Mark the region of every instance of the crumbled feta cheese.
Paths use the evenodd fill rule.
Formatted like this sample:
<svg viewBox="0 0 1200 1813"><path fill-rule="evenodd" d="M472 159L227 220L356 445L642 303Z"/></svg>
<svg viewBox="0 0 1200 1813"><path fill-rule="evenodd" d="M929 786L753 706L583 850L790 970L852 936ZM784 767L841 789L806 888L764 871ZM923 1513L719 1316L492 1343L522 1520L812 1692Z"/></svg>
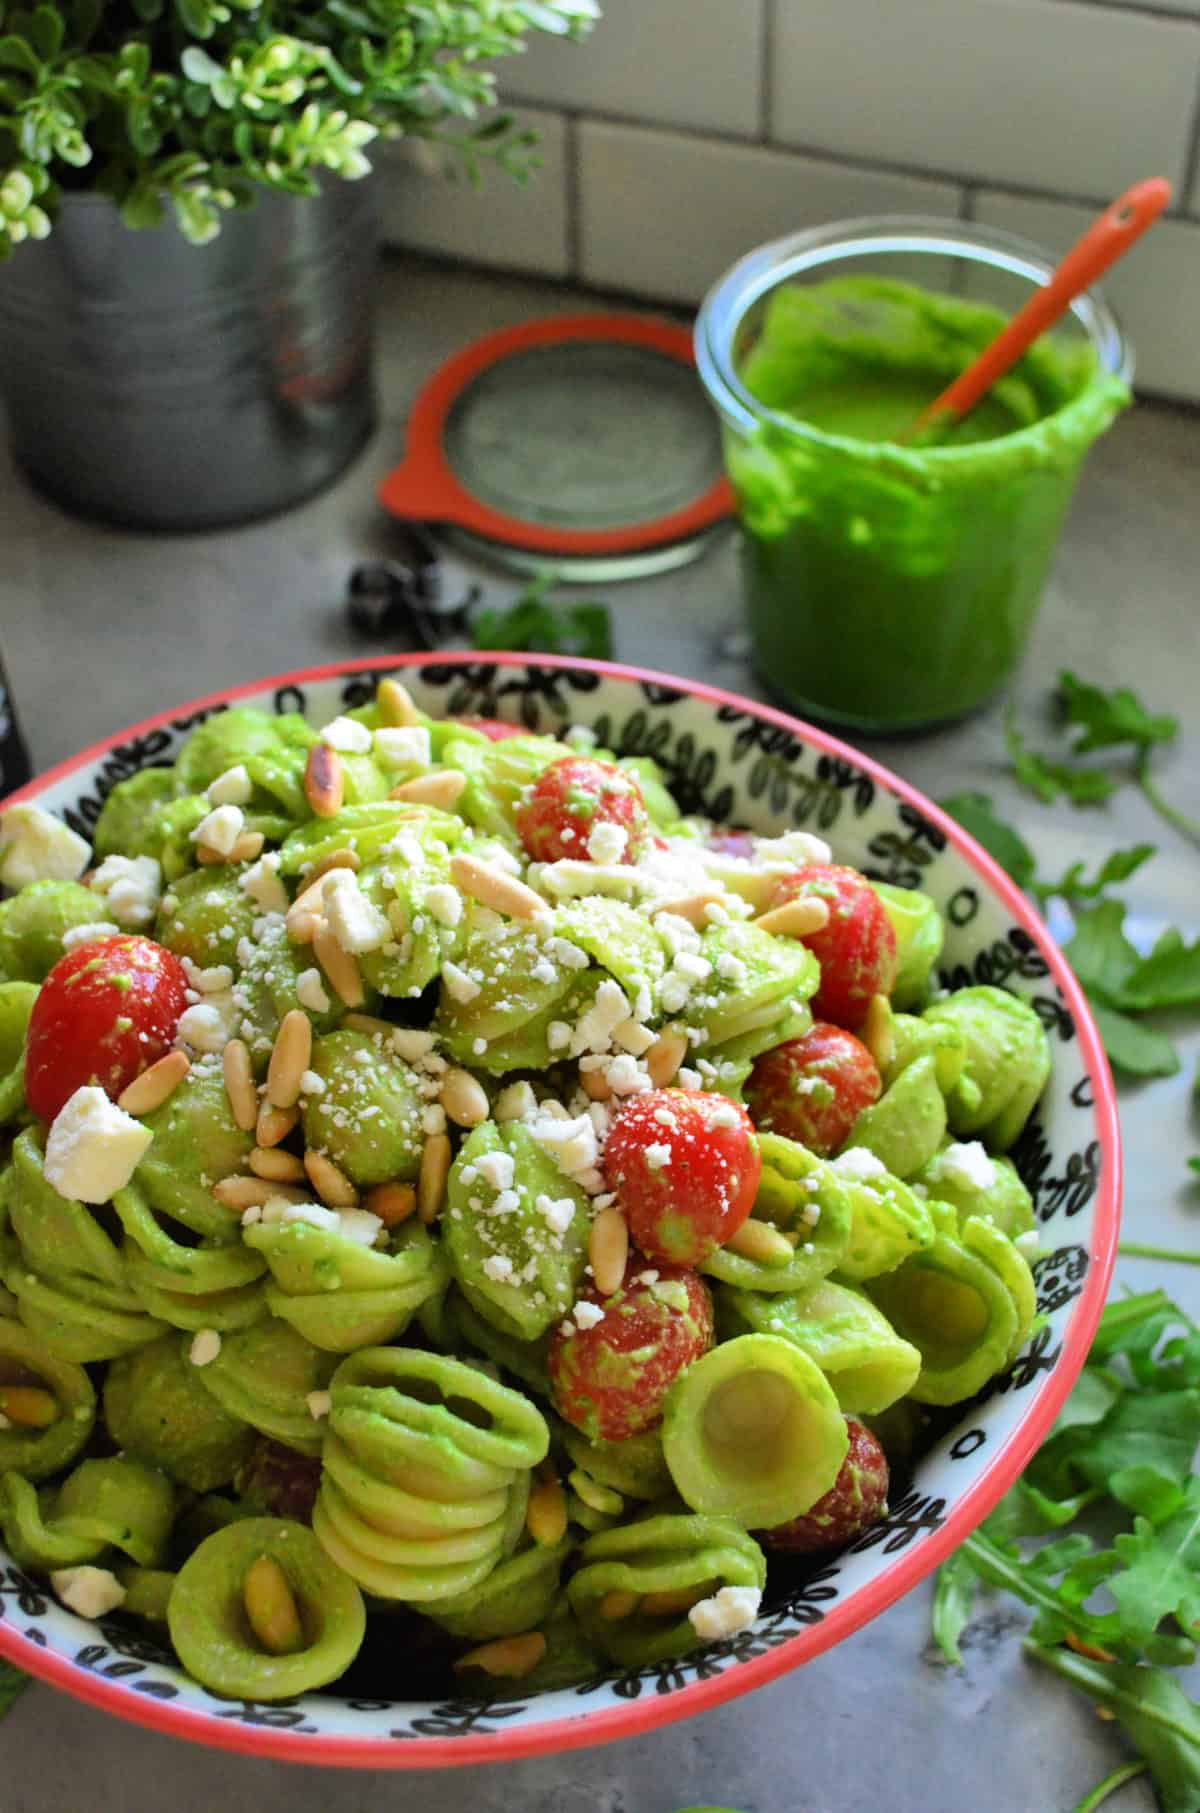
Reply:
<svg viewBox="0 0 1200 1813"><path fill-rule="evenodd" d="M544 1113L530 1123L530 1131L535 1141L556 1161L562 1171L568 1176L591 1167L595 1164L598 1154L596 1134L592 1122L585 1113L576 1118L563 1120L553 1118Z"/></svg>
<svg viewBox="0 0 1200 1813"><path fill-rule="evenodd" d="M94 1620L103 1617L123 1603L126 1596L125 1589L110 1570L90 1565L83 1565L54 1570L50 1576L51 1585L62 1603L82 1617Z"/></svg>
<svg viewBox="0 0 1200 1813"><path fill-rule="evenodd" d="M215 1329L202 1329L195 1334L189 1347L189 1359L194 1366L203 1367L213 1362L218 1356L221 1350L222 1342L221 1336Z"/></svg>
<svg viewBox="0 0 1200 1813"><path fill-rule="evenodd" d="M644 1055L656 1041L656 1034L631 1016L613 1029L612 1040L625 1051L636 1057Z"/></svg>
<svg viewBox="0 0 1200 1813"><path fill-rule="evenodd" d="M569 940L558 936L553 936L547 939L544 949L547 958L562 969L573 971L582 971L589 966L589 958L586 952Z"/></svg>
<svg viewBox="0 0 1200 1813"><path fill-rule="evenodd" d="M305 969L298 977L296 984L296 996L300 1005L309 1011L320 1014L329 1010L332 1002L325 987L321 971L316 966Z"/></svg>
<svg viewBox="0 0 1200 1813"><path fill-rule="evenodd" d="M191 988L201 995L208 995L222 993L233 986L233 972L229 965L219 965L203 968L194 963L189 957L184 956L181 961L186 976Z"/></svg>
<svg viewBox="0 0 1200 1813"><path fill-rule="evenodd" d="M324 1094L326 1090L326 1084L324 1078L318 1073L308 1068L302 1073L300 1081L300 1092L302 1096L319 1096Z"/></svg>
<svg viewBox="0 0 1200 1813"><path fill-rule="evenodd" d="M606 820L597 820L591 827L587 840L588 854L594 862L605 864L619 863L623 858L628 840L628 833L623 827Z"/></svg>
<svg viewBox="0 0 1200 1813"><path fill-rule="evenodd" d="M1012 1243L1014 1247L1028 1263L1032 1262L1039 1252L1041 1244L1040 1233L1035 1229L1031 1229L1016 1237Z"/></svg>
<svg viewBox="0 0 1200 1813"><path fill-rule="evenodd" d="M386 915L361 891L356 873L347 869L337 869L324 879L321 898L325 914L333 936L344 951L354 954L367 953L378 949L392 939L391 927Z"/></svg>
<svg viewBox="0 0 1200 1813"><path fill-rule="evenodd" d="M277 852L271 852L264 855L240 874L238 884L240 889L266 913L285 913L289 904L287 894L278 873L280 859Z"/></svg>
<svg viewBox="0 0 1200 1813"><path fill-rule="evenodd" d="M388 768L398 768L408 766L429 767L432 757L429 731L425 726L384 727L375 732L374 741L375 755L382 765Z"/></svg>
<svg viewBox="0 0 1200 1813"><path fill-rule="evenodd" d="M334 1233L339 1231L340 1216L337 1210L315 1203L294 1203L284 1198L272 1198L264 1207L264 1222L277 1222L284 1227L298 1223L312 1226L321 1230Z"/></svg>
<svg viewBox="0 0 1200 1813"><path fill-rule="evenodd" d="M341 1237L355 1244L369 1248L373 1247L384 1225L381 1218L368 1210L357 1208L346 1208L338 1211L338 1232Z"/></svg>
<svg viewBox="0 0 1200 1813"><path fill-rule="evenodd" d="M605 1070L605 1079L614 1096L625 1096L649 1090L652 1086L647 1071L639 1066L637 1060L630 1054L622 1053L612 1058Z"/></svg>
<svg viewBox="0 0 1200 1813"><path fill-rule="evenodd" d="M474 1169L494 1191L510 1190L514 1182L515 1166L513 1156L505 1151L498 1150L485 1153L474 1161Z"/></svg>
<svg viewBox="0 0 1200 1813"><path fill-rule="evenodd" d="M365 754L371 751L372 743L372 733L366 725L345 715L339 715L324 726L319 733L319 740L332 749L348 754Z"/></svg>
<svg viewBox="0 0 1200 1813"><path fill-rule="evenodd" d="M761 1590L755 1588L723 1586L714 1596L701 1600L688 1610L688 1619L697 1635L704 1641L714 1641L730 1636L751 1626L757 1616L762 1598Z"/></svg>
<svg viewBox="0 0 1200 1813"><path fill-rule="evenodd" d="M316 1421L322 1420L328 1416L332 1407L332 1396L328 1390L315 1390L308 1393L305 1400L310 1416Z"/></svg>
<svg viewBox="0 0 1200 1813"><path fill-rule="evenodd" d="M687 1004L690 993L690 987L686 978L675 974L668 974L659 985L658 993L660 1006L668 1014L680 1013Z"/></svg>
<svg viewBox="0 0 1200 1813"><path fill-rule="evenodd" d="M579 724L570 726L563 739L569 747L582 753L588 753L597 746L598 739L596 733L589 727Z"/></svg>
<svg viewBox="0 0 1200 1813"><path fill-rule="evenodd" d="M486 1276L494 1282L505 1283L512 1281L513 1267L512 1260L506 1255L497 1253L488 1255L483 1262L483 1269Z"/></svg>
<svg viewBox="0 0 1200 1813"><path fill-rule="evenodd" d="M252 1205L244 1210L241 1216L241 1225L246 1228L262 1221L263 1217L262 1207L258 1205Z"/></svg>
<svg viewBox="0 0 1200 1813"><path fill-rule="evenodd" d="M604 1318L605 1312L599 1305L583 1300L575 1304L572 1314L577 1329L587 1330L597 1326Z"/></svg>
<svg viewBox="0 0 1200 1813"><path fill-rule="evenodd" d="M408 867L421 867L424 859L420 842L413 832L408 830L401 830L391 839L381 846L381 855L395 854Z"/></svg>
<svg viewBox="0 0 1200 1813"><path fill-rule="evenodd" d="M209 1000L186 1008L178 1022L176 1032L177 1042L198 1053L215 1053L222 1050L230 1035L228 1024L219 1003Z"/></svg>
<svg viewBox="0 0 1200 1813"><path fill-rule="evenodd" d="M823 840L804 831L791 831L775 838L754 837L752 845L752 863L757 868L792 870L812 864L828 864L832 856L831 846Z"/></svg>
<svg viewBox="0 0 1200 1813"><path fill-rule="evenodd" d="M480 993L480 985L464 970L453 962L446 962L442 969L442 981L453 1000L465 1005L475 999Z"/></svg>
<svg viewBox="0 0 1200 1813"><path fill-rule="evenodd" d="M735 1105L730 1102L725 1102L710 1110L707 1119L707 1123L710 1128L723 1129L731 1129L741 1125L742 1117Z"/></svg>
<svg viewBox="0 0 1200 1813"><path fill-rule="evenodd" d="M91 849L87 842L52 814L32 805L15 805L0 816L0 882L15 891L37 880L75 880L81 876L91 860Z"/></svg>
<svg viewBox="0 0 1200 1813"><path fill-rule="evenodd" d="M248 804L252 796L253 788L245 763L241 763L227 769L207 786L206 795L210 805L215 807L228 804L242 806Z"/></svg>
<svg viewBox="0 0 1200 1813"><path fill-rule="evenodd" d="M435 1103L424 1107L421 1112L421 1128L424 1135L429 1136L437 1136L445 1133L447 1123L444 1109L439 1105Z"/></svg>
<svg viewBox="0 0 1200 1813"><path fill-rule="evenodd" d="M95 921L69 927L62 935L61 943L64 951L69 951L81 944L105 937L119 935L121 929L116 923L105 921Z"/></svg>
<svg viewBox="0 0 1200 1813"><path fill-rule="evenodd" d="M228 857L244 828L244 814L239 806L228 804L211 810L189 834L191 841L204 845L221 855Z"/></svg>
<svg viewBox="0 0 1200 1813"><path fill-rule="evenodd" d="M832 1168L843 1177L858 1181L863 1181L887 1175L887 1168L875 1154L865 1148L852 1148L829 1162Z"/></svg>
<svg viewBox="0 0 1200 1813"><path fill-rule="evenodd" d="M698 1071L689 1067L681 1067L675 1078L675 1085L682 1090L694 1092L703 1090L703 1079Z"/></svg>
<svg viewBox="0 0 1200 1813"><path fill-rule="evenodd" d="M118 1107L98 1086L86 1085L76 1090L55 1117L47 1138L43 1167L45 1178L61 1196L92 1204L107 1202L115 1191L126 1186L153 1139L153 1132Z"/></svg>
<svg viewBox="0 0 1200 1813"><path fill-rule="evenodd" d="M629 1017L629 1005L623 989L615 981L606 978L599 986L593 1003L580 1017L572 1036L570 1048L573 1055L587 1052L604 1054L610 1047L613 1030Z"/></svg>
<svg viewBox="0 0 1200 1813"><path fill-rule="evenodd" d="M674 957L672 967L675 972L693 981L702 981L707 979L712 969L712 963L700 956L690 951L681 951Z"/></svg>
<svg viewBox="0 0 1200 1813"><path fill-rule="evenodd" d="M746 965L730 952L722 952L716 959L715 967L718 976L727 981L735 988L744 986L747 976Z"/></svg>
<svg viewBox="0 0 1200 1813"><path fill-rule="evenodd" d="M655 1142L645 1147L645 1159L648 1167L653 1171L659 1171L670 1163L672 1155L671 1147L663 1142Z"/></svg>
<svg viewBox="0 0 1200 1813"><path fill-rule="evenodd" d="M537 1104L536 1097L531 1085L526 1081L520 1081L509 1085L501 1091L494 1104L493 1115L497 1122L523 1120L536 1111Z"/></svg>
<svg viewBox="0 0 1200 1813"><path fill-rule="evenodd" d="M131 858L114 855L105 858L91 878L89 885L93 891L103 896L111 916L124 926L137 927L148 925L154 918L162 892L162 877L160 865L154 858L142 856Z"/></svg>
<svg viewBox="0 0 1200 1813"><path fill-rule="evenodd" d="M996 1184L996 1172L994 1164L979 1140L950 1144L937 1156L930 1168L930 1175L935 1181L944 1180L963 1188L986 1191Z"/></svg>
<svg viewBox="0 0 1200 1813"><path fill-rule="evenodd" d="M553 1199L543 1193L535 1198L535 1210L546 1222L554 1234L562 1236L567 1231L574 1217L575 1205L571 1198Z"/></svg>
<svg viewBox="0 0 1200 1813"><path fill-rule="evenodd" d="M457 889L448 883L439 883L427 889L423 903L437 923L449 928L454 928L460 923L463 911L463 898Z"/></svg>
<svg viewBox="0 0 1200 1813"><path fill-rule="evenodd" d="M515 1213L520 1209L520 1196L515 1189L503 1189L496 1195L491 1206L490 1213L497 1216L503 1216Z"/></svg>
<svg viewBox="0 0 1200 1813"><path fill-rule="evenodd" d="M553 1053L565 1050L570 1045L572 1036L572 1029L568 1022L557 1020L549 1022L546 1030L547 1046L549 1051Z"/></svg>
<svg viewBox="0 0 1200 1813"><path fill-rule="evenodd" d="M558 974L553 965L545 956L540 956L531 968L531 978L543 984L554 984L558 979Z"/></svg>

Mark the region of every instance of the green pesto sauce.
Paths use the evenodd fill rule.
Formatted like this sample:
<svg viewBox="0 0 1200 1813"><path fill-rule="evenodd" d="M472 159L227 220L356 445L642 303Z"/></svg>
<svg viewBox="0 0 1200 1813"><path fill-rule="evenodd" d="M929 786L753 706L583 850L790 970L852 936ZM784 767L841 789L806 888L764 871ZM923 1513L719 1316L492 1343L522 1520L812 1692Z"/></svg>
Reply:
<svg viewBox="0 0 1200 1813"><path fill-rule="evenodd" d="M983 702L1005 680L1020 656L1084 455L1130 397L1122 382L1100 371L1089 342L1064 333L1044 336L966 419L921 445L898 442L922 409L999 331L1006 317L991 307L888 280L862 276L773 291L738 375L768 412L748 438L726 429L726 459L742 522L747 602L757 665L771 688L816 714L861 728L906 728L949 719Z"/></svg>

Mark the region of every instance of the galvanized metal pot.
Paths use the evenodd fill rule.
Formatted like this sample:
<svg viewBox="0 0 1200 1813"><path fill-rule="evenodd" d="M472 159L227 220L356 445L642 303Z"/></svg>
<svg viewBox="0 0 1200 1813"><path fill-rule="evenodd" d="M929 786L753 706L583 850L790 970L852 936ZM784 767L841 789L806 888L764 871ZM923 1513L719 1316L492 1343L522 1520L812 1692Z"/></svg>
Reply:
<svg viewBox="0 0 1200 1813"><path fill-rule="evenodd" d="M224 217L220 235L205 247L187 243L172 222L148 231L129 231L106 198L65 196L53 232L45 242L24 244L0 271L0 394L7 406L16 456L33 481L68 508L116 524L155 529L191 530L245 521L285 508L326 485L358 451L373 428L372 295L377 242L371 184L330 181L316 199L263 192L253 210Z"/></svg>

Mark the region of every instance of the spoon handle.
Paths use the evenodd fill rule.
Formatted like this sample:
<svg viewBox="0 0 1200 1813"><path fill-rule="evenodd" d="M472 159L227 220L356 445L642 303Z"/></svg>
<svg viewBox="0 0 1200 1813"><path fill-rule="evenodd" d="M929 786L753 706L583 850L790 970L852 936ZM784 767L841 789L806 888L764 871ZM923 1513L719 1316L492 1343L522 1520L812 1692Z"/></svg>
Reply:
<svg viewBox="0 0 1200 1813"><path fill-rule="evenodd" d="M1164 177L1140 181L1111 203L1065 255L1047 283L1036 291L981 354L920 415L905 439L917 434L937 417L962 418L1041 335L1064 313L1072 301L1098 279L1160 215L1170 200L1171 187Z"/></svg>

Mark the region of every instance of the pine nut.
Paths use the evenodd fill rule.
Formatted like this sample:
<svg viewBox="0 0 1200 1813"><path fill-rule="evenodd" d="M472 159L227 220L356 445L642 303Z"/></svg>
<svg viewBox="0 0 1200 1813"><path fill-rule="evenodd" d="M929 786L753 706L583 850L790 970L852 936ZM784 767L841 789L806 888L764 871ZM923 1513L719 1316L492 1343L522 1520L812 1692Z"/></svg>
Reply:
<svg viewBox="0 0 1200 1813"><path fill-rule="evenodd" d="M436 1219L442 1205L451 1159L450 1140L444 1133L426 1136L423 1147L417 1186L417 1202L419 1218L424 1224L430 1224Z"/></svg>
<svg viewBox="0 0 1200 1813"><path fill-rule="evenodd" d="M663 1088L675 1078L688 1051L688 1041L684 1033L671 1029L662 1032L646 1054L645 1060L648 1073L655 1088Z"/></svg>
<svg viewBox="0 0 1200 1813"><path fill-rule="evenodd" d="M203 843L197 843L195 850L197 861L201 866L223 866L230 860L226 855Z"/></svg>
<svg viewBox="0 0 1200 1813"><path fill-rule="evenodd" d="M261 1148L270 1148L278 1146L298 1124L300 1117L300 1109L298 1105L288 1109L275 1108L264 1102L259 1111L255 1125L256 1143Z"/></svg>
<svg viewBox="0 0 1200 1813"><path fill-rule="evenodd" d="M811 897L790 900L755 918L751 923L756 927L778 936L787 936L799 939L822 930L829 922L829 909L824 900Z"/></svg>
<svg viewBox="0 0 1200 1813"><path fill-rule="evenodd" d="M726 1250L759 1264L774 1266L785 1264L795 1256L795 1249L782 1232L767 1222L749 1218L724 1244Z"/></svg>
<svg viewBox="0 0 1200 1813"><path fill-rule="evenodd" d="M520 1679L532 1672L545 1655L547 1646L545 1635L536 1631L517 1636L498 1639L471 1650L458 1659L454 1664L455 1672L477 1667L495 1678Z"/></svg>
<svg viewBox="0 0 1200 1813"><path fill-rule="evenodd" d="M489 1104L487 1095L480 1083L467 1071L459 1067L450 1067L444 1076L438 1098L447 1118L460 1127L470 1128L479 1125L489 1118Z"/></svg>
<svg viewBox="0 0 1200 1813"><path fill-rule="evenodd" d="M293 942L304 944L311 943L315 933L323 921L323 875L318 879L306 885L289 908L285 916L285 926L289 939Z"/></svg>
<svg viewBox="0 0 1200 1813"><path fill-rule="evenodd" d="M375 1186L367 1192L363 1205L381 1220L388 1229L401 1225L416 1211L416 1190L411 1184L388 1183Z"/></svg>
<svg viewBox="0 0 1200 1813"><path fill-rule="evenodd" d="M341 847L325 855L307 873L305 878L306 889L322 880L330 873L340 869L348 869L356 873L361 867L361 857L350 847Z"/></svg>
<svg viewBox="0 0 1200 1813"><path fill-rule="evenodd" d="M357 1012L348 1012L341 1023L343 1029L354 1030L375 1037L381 1037L390 1042L392 1034L396 1029L393 1024L379 1017Z"/></svg>
<svg viewBox="0 0 1200 1813"><path fill-rule="evenodd" d="M896 1059L896 1044L891 1006L887 996L875 993L869 1001L860 1036L881 1074L890 1070Z"/></svg>
<svg viewBox="0 0 1200 1813"><path fill-rule="evenodd" d="M603 1102L611 1099L612 1091L603 1070L595 1067L580 1071L579 1080L584 1091L592 1101Z"/></svg>
<svg viewBox="0 0 1200 1813"><path fill-rule="evenodd" d="M261 1649L270 1655L281 1656L296 1653L306 1645L294 1594L284 1570L272 1556L262 1554L251 1564L243 1580L243 1600L247 1619Z"/></svg>
<svg viewBox="0 0 1200 1813"><path fill-rule="evenodd" d="M149 1114L165 1102L190 1070L190 1062L183 1051L171 1051L151 1065L123 1090L117 1099L117 1106L129 1115L138 1116Z"/></svg>
<svg viewBox="0 0 1200 1813"><path fill-rule="evenodd" d="M547 902L526 884L470 855L459 853L451 858L451 876L456 885L479 903L509 917L531 921L550 918L550 908Z"/></svg>
<svg viewBox="0 0 1200 1813"><path fill-rule="evenodd" d="M366 997L357 960L352 954L343 950L323 920L317 927L312 940L314 953L327 980L346 1007L360 1008L364 1005Z"/></svg>
<svg viewBox="0 0 1200 1813"><path fill-rule="evenodd" d="M411 727L419 722L419 714L412 698L406 687L397 679L389 678L380 682L376 694L376 702L384 727Z"/></svg>
<svg viewBox="0 0 1200 1813"><path fill-rule="evenodd" d="M553 1546L562 1540L567 1531L568 1519L566 1498L561 1485L556 1476L551 1474L536 1483L531 1489L527 1505L526 1526L533 1541L540 1546Z"/></svg>
<svg viewBox="0 0 1200 1813"><path fill-rule="evenodd" d="M255 1176L269 1181L300 1182L306 1175L304 1164L295 1155L277 1148L256 1148L249 1154L248 1167Z"/></svg>
<svg viewBox="0 0 1200 1813"><path fill-rule="evenodd" d="M285 1183L271 1182L254 1176L236 1175L218 1181L212 1188L212 1194L224 1207L239 1212L251 1207L261 1207L274 1198L282 1198L291 1202L310 1202L309 1191Z"/></svg>
<svg viewBox="0 0 1200 1813"><path fill-rule="evenodd" d="M37 1387L14 1385L0 1385L0 1413L11 1423L23 1428L44 1429L50 1427L59 1420L60 1412L58 1401L51 1392Z"/></svg>
<svg viewBox="0 0 1200 1813"><path fill-rule="evenodd" d="M612 1590L602 1597L597 1608L601 1617L608 1621L615 1621L626 1618L636 1610L639 1602L636 1594L628 1591Z"/></svg>
<svg viewBox="0 0 1200 1813"><path fill-rule="evenodd" d="M225 1086L235 1124L244 1132L254 1128L258 1115L258 1100L248 1046L242 1039L231 1039L224 1047L222 1060Z"/></svg>
<svg viewBox="0 0 1200 1813"><path fill-rule="evenodd" d="M643 1597L639 1608L642 1613L649 1616L669 1616L676 1617L686 1613L704 1595L703 1591L685 1588L649 1593Z"/></svg>
<svg viewBox="0 0 1200 1813"><path fill-rule="evenodd" d="M389 799L426 804L446 810L453 808L467 785L467 776L459 769L447 768L401 783L390 791Z"/></svg>
<svg viewBox="0 0 1200 1813"><path fill-rule="evenodd" d="M307 759L304 780L304 791L313 814L320 818L332 818L341 809L344 799L344 773L338 752L323 742L318 742L311 747Z"/></svg>
<svg viewBox="0 0 1200 1813"><path fill-rule="evenodd" d="M724 899L724 890L717 886L680 899L653 903L653 914L666 913L685 920L699 930L706 930L710 923L706 915L707 907Z"/></svg>
<svg viewBox="0 0 1200 1813"><path fill-rule="evenodd" d="M306 1151L303 1162L303 1169L324 1204L332 1208L349 1208L358 1206L359 1196L357 1188L332 1160L317 1151Z"/></svg>
<svg viewBox="0 0 1200 1813"><path fill-rule="evenodd" d="M299 1100L302 1075L310 1065L312 1046L312 1027L307 1015L301 1009L293 1009L284 1015L276 1035L268 1067L266 1083L266 1099L274 1107L285 1109L293 1107Z"/></svg>
<svg viewBox="0 0 1200 1813"><path fill-rule="evenodd" d="M227 857L229 863L238 863L255 860L262 852L265 840L263 834L257 831L243 831L235 841Z"/></svg>
<svg viewBox="0 0 1200 1813"><path fill-rule="evenodd" d="M623 1281L629 1252L628 1228L624 1217L618 1209L610 1207L598 1212L591 1226L589 1241L589 1258L597 1291L604 1297L610 1296L619 1290Z"/></svg>

